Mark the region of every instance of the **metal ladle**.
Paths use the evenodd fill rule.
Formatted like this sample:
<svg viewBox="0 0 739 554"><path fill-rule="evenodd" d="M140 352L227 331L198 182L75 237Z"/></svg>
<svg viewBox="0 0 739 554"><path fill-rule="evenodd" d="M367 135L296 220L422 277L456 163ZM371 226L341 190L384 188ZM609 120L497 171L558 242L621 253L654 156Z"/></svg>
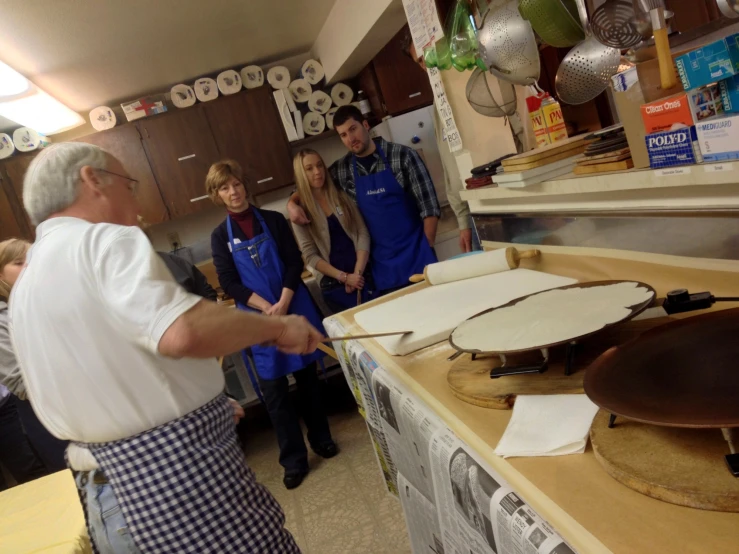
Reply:
<svg viewBox="0 0 739 554"><path fill-rule="evenodd" d="M586 39L571 50L562 61L556 75L555 86L558 96L563 102L574 105L582 104L591 100L608 88L610 79L618 70L621 58L620 50L601 44L592 34L588 21L587 11L583 0L576 0L579 15L586 34Z"/></svg>

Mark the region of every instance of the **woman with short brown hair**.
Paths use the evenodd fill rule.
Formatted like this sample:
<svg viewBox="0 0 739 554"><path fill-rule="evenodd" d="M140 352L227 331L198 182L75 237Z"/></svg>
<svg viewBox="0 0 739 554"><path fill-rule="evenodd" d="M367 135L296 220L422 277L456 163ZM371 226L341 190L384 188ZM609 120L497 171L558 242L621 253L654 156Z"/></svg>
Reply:
<svg viewBox="0 0 739 554"><path fill-rule="evenodd" d="M206 191L216 205L224 206L227 211L226 220L212 232L211 243L214 263L220 284L226 294L235 299L238 308L279 316L294 314L303 316L319 330L323 330L321 316L301 278L303 263L300 252L285 218L277 212L259 209L249 203L241 167L234 160L225 160L212 165L206 177ZM287 355L270 346L254 346L251 352L257 376L255 380L246 351L241 354L256 391L260 391L276 431L280 450L280 464L286 469L283 481L287 489L298 487L308 472L307 453L297 413L289 400L287 375L292 374L296 381L302 414L307 426L309 443L316 453L325 458L333 457L338 451L332 439L321 397L317 373L317 362L323 355L319 352L307 356Z"/></svg>

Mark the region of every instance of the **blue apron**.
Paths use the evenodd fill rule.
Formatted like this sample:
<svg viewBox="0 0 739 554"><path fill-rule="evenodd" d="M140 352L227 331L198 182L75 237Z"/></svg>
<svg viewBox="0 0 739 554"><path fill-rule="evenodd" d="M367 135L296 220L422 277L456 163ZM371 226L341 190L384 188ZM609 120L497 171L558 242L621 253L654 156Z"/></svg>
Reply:
<svg viewBox="0 0 739 554"><path fill-rule="evenodd" d="M261 226L262 232L250 240L238 243L234 242L231 219L228 215L227 224L228 236L234 262L243 284L272 304L278 302L283 288L284 265L279 256L276 243L258 210L254 207L254 214ZM251 347L252 358L257 372L262 379L271 380L293 373L322 358L323 354L319 350L307 356L285 354L273 346L260 346L256 345ZM287 314L303 315L319 331L323 332L322 319L305 285L301 282L295 291ZM252 372L245 351L241 352L254 389L262 397ZM259 311L237 302L237 308L258 313Z"/></svg>
<svg viewBox="0 0 739 554"><path fill-rule="evenodd" d="M426 238L418 209L411 195L406 193L393 174L384 152L378 143L377 149L386 169L377 173L359 177L356 156L353 156L353 173L356 190L356 200L369 231L372 245L371 249L372 271L377 291L382 291L408 285L411 275L423 273L425 266L438 261Z"/></svg>

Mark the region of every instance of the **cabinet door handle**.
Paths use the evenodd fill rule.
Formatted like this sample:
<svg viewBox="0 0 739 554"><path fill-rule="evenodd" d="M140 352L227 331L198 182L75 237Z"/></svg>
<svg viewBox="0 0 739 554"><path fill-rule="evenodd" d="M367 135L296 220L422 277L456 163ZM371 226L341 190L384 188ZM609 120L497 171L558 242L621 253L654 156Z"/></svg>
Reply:
<svg viewBox="0 0 739 554"><path fill-rule="evenodd" d="M409 98L413 98L421 95L423 93L419 92L416 92L409 95Z"/></svg>
<svg viewBox="0 0 739 554"><path fill-rule="evenodd" d="M196 157L196 154L191 154L186 156L180 157L179 156L178 161L182 161Z"/></svg>
<svg viewBox="0 0 739 554"><path fill-rule="evenodd" d="M207 195L203 195L203 196L192 198L190 200L191 203L197 202L203 200L207 199L210 197Z"/></svg>
<svg viewBox="0 0 739 554"><path fill-rule="evenodd" d="M257 181L257 184L261 184L273 180L273 177L269 177Z"/></svg>

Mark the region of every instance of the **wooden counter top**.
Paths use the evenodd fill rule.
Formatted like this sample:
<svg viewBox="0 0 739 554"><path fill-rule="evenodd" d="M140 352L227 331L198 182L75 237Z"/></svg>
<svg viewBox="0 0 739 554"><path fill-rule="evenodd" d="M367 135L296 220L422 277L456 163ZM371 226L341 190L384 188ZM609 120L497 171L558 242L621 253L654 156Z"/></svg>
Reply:
<svg viewBox="0 0 739 554"><path fill-rule="evenodd" d="M422 400L464 441L475 450L545 519L581 554L593 552L636 553L706 553L715 554L739 551L739 514L705 511L678 506L657 500L633 491L610 477L597 461L589 444L585 454L553 457L515 458L504 459L492 454L508 423L512 412L478 407L456 399L447 384L447 374L453 363L446 360L455 351L446 341L403 357L391 357L376 341L369 339L360 342L377 363L399 379ZM364 307L341 313L336 318L350 333L359 330L353 315ZM376 301L383 303L427 285L421 284ZM548 371L563 371L555 365Z"/></svg>

